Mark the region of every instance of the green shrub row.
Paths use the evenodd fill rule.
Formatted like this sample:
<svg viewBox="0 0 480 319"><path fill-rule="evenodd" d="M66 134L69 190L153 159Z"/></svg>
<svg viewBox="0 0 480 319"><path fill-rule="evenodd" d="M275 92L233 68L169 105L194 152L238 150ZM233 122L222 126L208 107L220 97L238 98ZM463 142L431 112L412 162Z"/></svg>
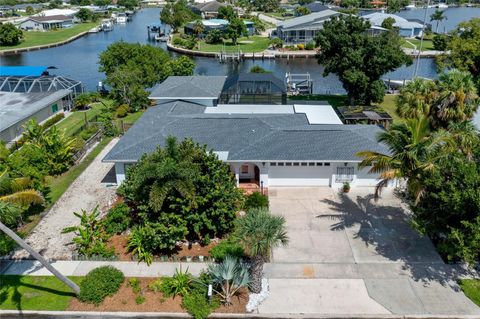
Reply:
<svg viewBox="0 0 480 319"><path fill-rule="evenodd" d="M80 293L78 297L81 301L98 305L108 296L114 295L119 289L124 280L124 274L119 270L111 266L103 266L90 271L80 285Z"/></svg>

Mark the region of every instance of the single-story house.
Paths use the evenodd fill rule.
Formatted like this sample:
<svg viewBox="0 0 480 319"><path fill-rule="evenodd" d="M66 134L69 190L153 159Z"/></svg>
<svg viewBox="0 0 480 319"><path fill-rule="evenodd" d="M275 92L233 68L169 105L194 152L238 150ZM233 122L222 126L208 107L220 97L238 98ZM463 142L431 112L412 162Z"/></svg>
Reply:
<svg viewBox="0 0 480 319"><path fill-rule="evenodd" d="M324 11L330 9L329 7L324 5L323 3L319 2L313 2L306 5L305 4L306 9L307 7L311 13Z"/></svg>
<svg viewBox="0 0 480 319"><path fill-rule="evenodd" d="M278 24L276 32L277 36L282 39L285 44L294 44L301 43L305 44L310 42L314 42L317 34L323 27L323 23L333 17L340 15L341 13L329 9L290 19Z"/></svg>
<svg viewBox="0 0 480 319"><path fill-rule="evenodd" d="M68 17L64 15L56 15L54 16L32 16L28 18L19 25L20 29L30 31L30 30L37 31L46 31L54 29L67 28L73 25L73 17Z"/></svg>
<svg viewBox="0 0 480 319"><path fill-rule="evenodd" d="M213 0L215 1L212 1L201 3L196 4L192 6L191 7L192 11L197 14L202 15L200 16L204 19L210 19L218 17L218 11L221 7L228 6L225 4L220 2Z"/></svg>
<svg viewBox="0 0 480 319"><path fill-rule="evenodd" d="M77 9L60 9L56 8L58 9L50 9L44 10L34 16L54 16L61 15L73 18L79 10Z"/></svg>
<svg viewBox="0 0 480 319"><path fill-rule="evenodd" d="M410 38L418 36L421 36L422 32L423 26L422 24L416 21L411 21L399 16L382 12L376 12L362 16L362 18L366 19L370 22L373 27L380 27L385 19L389 18L393 18L396 22L392 25L399 30L399 35L403 37Z"/></svg>
<svg viewBox="0 0 480 319"><path fill-rule="evenodd" d="M55 114L63 111L64 106L64 102L71 95L72 91L64 89L62 90L47 92L25 93L0 92L0 140L10 143L19 137L23 131L23 124L33 117L40 123L48 119Z"/></svg>
<svg viewBox="0 0 480 319"><path fill-rule="evenodd" d="M229 21L222 19L211 19L207 20L203 19L204 20L200 20L204 27L203 35L206 35L210 31L216 29L223 31L228 27ZM247 29L248 35L251 36L255 34L255 29L253 21L243 20L243 22ZM187 34L195 34L195 21L193 21L184 26L184 32Z"/></svg>
<svg viewBox="0 0 480 319"><path fill-rule="evenodd" d="M191 92L191 97L187 97L188 87L181 98L174 100L170 94L163 100L157 98L159 104L148 109L145 113L127 132L105 157L102 161L115 163L116 180L119 185L125 178L125 173L129 166L135 164L143 154L153 152L159 146L164 146L167 136L174 136L178 139L190 138L201 144L205 144L223 161L228 163L239 187L246 186L264 190L274 186L320 186L341 187L344 182L348 182L353 186L374 186L378 181L378 176L358 167L360 160L356 155L357 151L368 150L388 152L387 148L376 141L376 135L383 129L374 125L344 125L330 105L251 105L229 104L206 105L194 102L198 98L199 90ZM205 84L209 83L211 77L196 76ZM162 91L166 93L171 86L167 85Z"/></svg>

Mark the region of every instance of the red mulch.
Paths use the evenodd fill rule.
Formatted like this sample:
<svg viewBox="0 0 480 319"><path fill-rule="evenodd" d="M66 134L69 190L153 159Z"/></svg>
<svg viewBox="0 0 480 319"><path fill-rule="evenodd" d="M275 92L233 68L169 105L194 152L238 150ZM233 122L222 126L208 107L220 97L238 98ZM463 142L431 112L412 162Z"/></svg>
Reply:
<svg viewBox="0 0 480 319"><path fill-rule="evenodd" d="M182 300L181 296L165 298L161 292L152 292L147 288L149 283L156 280L158 278L138 278L145 299L144 303L137 305L135 301L136 295L128 284L128 279L127 277L119 290L114 296L108 297L98 306L92 304L84 303L75 298L72 299L67 310L74 311L111 311L134 312L186 312L181 306ZM245 313L245 307L248 300L248 293L247 289L242 289L237 296L233 297L233 304L228 306L223 305L214 312L224 313Z"/></svg>
<svg viewBox="0 0 480 319"><path fill-rule="evenodd" d="M177 250L172 253L169 259L172 260L174 255L178 259L189 256L194 257L202 256L209 257L210 255L209 251L218 244L218 240L212 240L209 245L203 246L198 243L193 243L190 249L189 249L188 245L183 244L183 245L177 247ZM126 248L128 243L128 235L114 235L108 239L107 245L114 248L115 254L120 261L132 261L132 254L128 252Z"/></svg>

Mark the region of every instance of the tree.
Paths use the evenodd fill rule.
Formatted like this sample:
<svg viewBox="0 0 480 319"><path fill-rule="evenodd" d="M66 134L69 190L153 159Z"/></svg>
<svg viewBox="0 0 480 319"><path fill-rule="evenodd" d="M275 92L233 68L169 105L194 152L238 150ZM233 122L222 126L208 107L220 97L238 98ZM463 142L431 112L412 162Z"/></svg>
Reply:
<svg viewBox="0 0 480 319"><path fill-rule="evenodd" d="M26 14L28 15L32 15L36 12L35 11L32 6L27 6L26 9Z"/></svg>
<svg viewBox="0 0 480 319"><path fill-rule="evenodd" d="M233 45L236 45L237 43L238 38L244 36L248 35L247 29L244 23L241 19L237 18L233 18L229 23L226 29L226 36L233 40L232 41Z"/></svg>
<svg viewBox="0 0 480 319"><path fill-rule="evenodd" d="M437 33L438 31L439 23L443 21L443 20L447 20L447 18L442 10L435 10L435 12L431 15L430 16L430 20L431 22L436 21L436 27L435 32Z"/></svg>
<svg viewBox="0 0 480 319"><path fill-rule="evenodd" d="M192 59L183 55L179 57L170 61L169 64L170 70L170 74L176 76L186 76L193 75L196 64L192 61Z"/></svg>
<svg viewBox="0 0 480 319"><path fill-rule="evenodd" d="M34 190L27 188L30 186L28 179L23 178L15 179L10 178L7 171L4 171L0 176L0 184L2 185L0 199L0 229L5 235L9 237L36 259L56 277L72 289L76 294L80 294L80 288L71 280L64 276L53 267L37 252L5 224L13 226L19 221L14 219L14 218L19 216L18 206L22 206L34 204L42 204L44 200L41 194Z"/></svg>
<svg viewBox="0 0 480 319"><path fill-rule="evenodd" d="M90 10L85 8L81 8L76 14L75 16L81 20L83 22L85 22L91 20L93 16L92 12Z"/></svg>
<svg viewBox="0 0 480 319"><path fill-rule="evenodd" d="M268 71L261 67L257 65L256 65L252 67L249 72L252 73L272 73Z"/></svg>
<svg viewBox="0 0 480 319"><path fill-rule="evenodd" d="M170 26L173 30L173 32L176 32L178 28L182 26L183 24L196 18L196 16L188 6L187 0L178 0L175 2L169 2L165 5L161 11L160 16L160 20L164 23Z"/></svg>
<svg viewBox="0 0 480 319"><path fill-rule="evenodd" d="M207 34L205 38L205 42L211 44L215 44L222 43L223 39L223 32L217 29L211 29Z"/></svg>
<svg viewBox="0 0 480 319"><path fill-rule="evenodd" d="M280 0L264 0L260 1L253 1L251 4L256 11L272 12L279 8L280 2Z"/></svg>
<svg viewBox="0 0 480 319"><path fill-rule="evenodd" d="M288 245L288 239L284 217L272 215L266 208L250 209L244 217L238 218L235 222L235 237L244 248L251 260L251 283L250 288L253 293L260 293L262 288L263 265L268 259L270 253L273 248Z"/></svg>
<svg viewBox="0 0 480 319"><path fill-rule="evenodd" d="M324 76L333 73L337 75L342 83L352 105L356 102L368 105L372 102L379 102L383 100L385 88L381 76L403 65L411 63L411 59L401 50L401 40L396 32L386 32L374 37L367 35L370 23L361 18L354 16L340 16L324 22L324 27L318 34L316 41L320 49L318 56L318 63L324 66Z"/></svg>
<svg viewBox="0 0 480 319"><path fill-rule="evenodd" d="M208 265L208 273L211 277L214 284L215 291L226 305L231 305L233 296L237 293L239 289L248 285L250 281L248 269L246 265L241 262L238 258L227 255L225 259L220 263Z"/></svg>
<svg viewBox="0 0 480 319"><path fill-rule="evenodd" d="M394 28L394 23L395 25L396 21L395 19L391 17L386 17L388 18L384 19L381 25L381 27L386 29L391 30Z"/></svg>
<svg viewBox="0 0 480 319"><path fill-rule="evenodd" d="M403 118L415 118L424 115L429 116L433 104L436 98L437 94L435 82L427 79L419 78L415 78L400 89L400 93L396 98L396 113Z"/></svg>
<svg viewBox="0 0 480 319"><path fill-rule="evenodd" d="M407 194L417 202L424 193L424 187L422 183L423 176L433 170L438 159L443 154L435 152L449 142L449 138L443 131L433 135L430 129L430 124L427 117L422 115L416 118L408 119L399 123L395 123L386 131L379 134L377 140L388 147L390 154L385 154L373 151L361 151L356 154L363 160L358 166L362 168L371 167L369 172L375 174L380 174L380 180L376 187L375 193L375 197L378 198L383 188L396 179L407 179Z"/></svg>
<svg viewBox="0 0 480 319"><path fill-rule="evenodd" d="M0 45L5 46L13 46L18 44L23 37L23 35L22 31L18 29L11 23L5 23L0 25Z"/></svg>
<svg viewBox="0 0 480 319"><path fill-rule="evenodd" d="M446 68L455 68L464 71L470 72L477 84L477 88L480 89L480 50L478 49L480 46L480 18L475 18L465 22L461 22L455 30L451 32L446 50L450 53L437 58L438 67L440 71Z"/></svg>
<svg viewBox="0 0 480 319"><path fill-rule="evenodd" d="M395 13L400 11L406 6L410 3L410 0L387 0L387 12L390 13Z"/></svg>
<svg viewBox="0 0 480 319"><path fill-rule="evenodd" d="M205 28L201 20L196 20L193 26L193 31L197 38L199 38L202 33L204 32Z"/></svg>
<svg viewBox="0 0 480 319"><path fill-rule="evenodd" d="M435 36L434 34L433 41L432 39L434 49L440 51L445 51L447 48L449 37L448 35L442 34L436 34Z"/></svg>
<svg viewBox="0 0 480 319"><path fill-rule="evenodd" d="M296 8L295 11L298 16L301 16L310 14L310 9L307 9L309 8L302 6L300 6Z"/></svg>
<svg viewBox="0 0 480 319"><path fill-rule="evenodd" d="M233 19L238 17L237 13L232 6L228 5L227 6L223 6L218 9L218 18L220 19L224 19L230 21Z"/></svg>
<svg viewBox="0 0 480 319"><path fill-rule="evenodd" d="M118 0L117 3L117 5L124 7L129 10L133 10L135 8L139 6L139 1L137 0Z"/></svg>

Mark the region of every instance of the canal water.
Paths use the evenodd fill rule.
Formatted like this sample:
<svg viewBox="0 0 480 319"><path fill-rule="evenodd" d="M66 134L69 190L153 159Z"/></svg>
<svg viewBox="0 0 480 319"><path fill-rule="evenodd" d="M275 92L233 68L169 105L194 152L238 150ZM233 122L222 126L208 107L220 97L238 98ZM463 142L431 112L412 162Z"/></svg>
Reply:
<svg viewBox="0 0 480 319"><path fill-rule="evenodd" d="M115 25L114 30L110 32L90 34L65 45L53 48L15 54L0 57L0 65L37 65L54 66L58 69L51 72L56 74L70 77L82 81L88 90L95 90L97 85L105 76L98 71L98 55L111 43L121 40L128 42L148 43L146 25L160 24L159 17L160 9L156 8L141 9L134 15L133 20L125 25ZM333 94L345 93L336 75L322 76L323 67L317 64L316 59L303 59L249 60L238 63L232 63L220 64L216 59L195 57L196 67L195 73L202 75L228 75L246 72L254 65L258 65L272 72L280 78L285 77L286 72L299 73L309 73L313 79L315 93L329 93ZM421 59L418 75L424 77L433 78L437 76L436 66L433 59ZM414 69L414 65L406 67L402 67L386 75L385 78L395 80L411 79ZM465 7L465 9L448 9L447 13L455 17L463 15L468 20L464 13L457 14L455 10L476 10ZM153 45L165 48L165 43L149 42ZM480 17L480 9L478 9L476 15ZM447 21L451 23L450 16Z"/></svg>

